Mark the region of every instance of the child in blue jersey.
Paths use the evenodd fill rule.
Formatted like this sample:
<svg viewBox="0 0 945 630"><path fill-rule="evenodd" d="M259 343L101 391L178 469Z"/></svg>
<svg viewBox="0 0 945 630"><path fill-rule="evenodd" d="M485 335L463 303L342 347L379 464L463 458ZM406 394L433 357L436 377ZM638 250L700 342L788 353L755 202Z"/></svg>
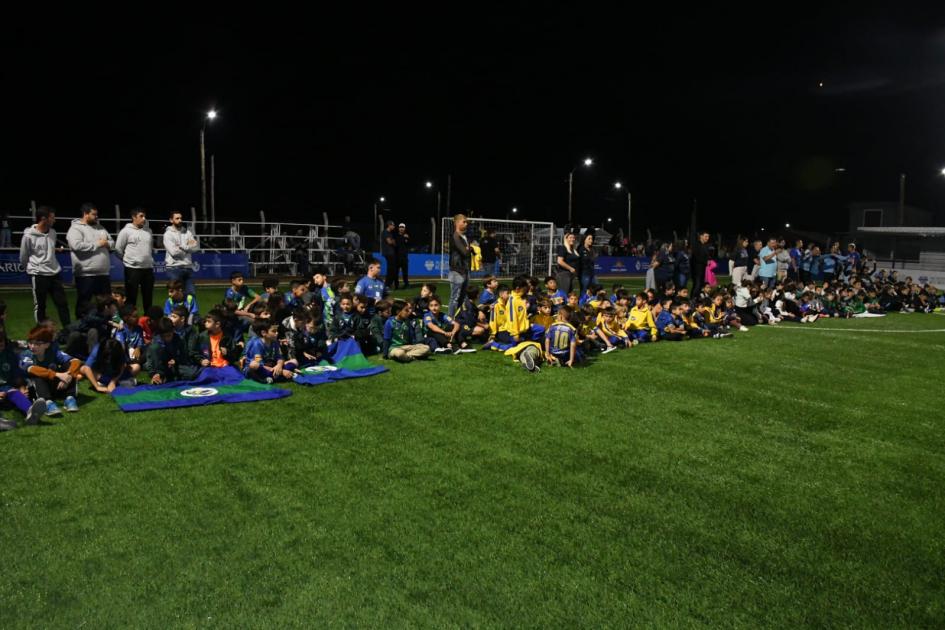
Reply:
<svg viewBox="0 0 945 630"><path fill-rule="evenodd" d="M270 383L294 380L295 376L294 371L299 365L293 361L285 361L278 341L279 333L279 326L274 322L258 321L252 326L256 335L247 343L244 358L243 374L247 377L262 382Z"/></svg>
<svg viewBox="0 0 945 630"><path fill-rule="evenodd" d="M81 374L87 379L94 390L100 393L111 393L117 386L132 387L136 384L136 376L141 368L141 364L130 364L122 345L117 339L108 339L94 346L87 360L80 370Z"/></svg>
<svg viewBox="0 0 945 630"><path fill-rule="evenodd" d="M26 374L30 387L37 397L47 401L47 416L60 416L62 412L52 400L54 396L65 396L64 406L67 412L78 412L77 395L77 379L81 365L81 361L62 352L53 341L53 332L47 327L41 325L35 327L29 332L27 340L28 348L20 354L20 370Z"/></svg>
<svg viewBox="0 0 945 630"><path fill-rule="evenodd" d="M46 412L46 402L43 398L31 402L27 395L26 378L24 373L19 366L20 359L15 346L6 336L5 327L0 322L0 408L14 407L25 416L27 425L36 425ZM0 431L15 429L18 424L13 420L0 419Z"/></svg>
<svg viewBox="0 0 945 630"><path fill-rule="evenodd" d="M235 304L236 310L236 315L241 318L249 321L250 325L253 318L250 308L261 299L259 295L245 284L245 279L242 272L234 271L231 275L231 285L226 291L224 297L224 301L232 300Z"/></svg>
<svg viewBox="0 0 945 630"><path fill-rule="evenodd" d="M412 304L403 300L393 300L392 311L396 314L387 320L384 327L382 352L385 359L391 359L401 362L409 362L427 357L431 352L429 344L423 343L412 318Z"/></svg>
<svg viewBox="0 0 945 630"><path fill-rule="evenodd" d="M547 297L551 303L553 315L557 313L558 309L568 301L568 295L562 290L558 288L556 278L553 276L547 276L544 281Z"/></svg>
<svg viewBox="0 0 945 630"><path fill-rule="evenodd" d="M487 341L489 334L489 317L490 307L485 305L477 306L479 295L479 289L475 287L468 287L467 294L458 309L454 320L458 322L464 331L467 340Z"/></svg>
<svg viewBox="0 0 945 630"><path fill-rule="evenodd" d="M583 360L583 354L578 347L578 337L577 330L571 325L572 312L570 307L566 305L561 305L558 310L555 321L545 332L545 354L546 362L550 365L565 365L570 368Z"/></svg>
<svg viewBox="0 0 945 630"><path fill-rule="evenodd" d="M121 308L119 313L122 320L122 327L118 329L114 332L114 338L120 342L124 348L129 363L136 364L140 366L143 362L144 342L144 337L143 332L138 324L138 318L136 305L127 304Z"/></svg>
<svg viewBox="0 0 945 630"><path fill-rule="evenodd" d="M184 293L184 284L178 280L170 280L167 285L169 297L165 303L164 310L165 316L169 316L174 308L178 306L185 307L188 313L187 323L192 325L195 319L199 314L199 309L196 297L193 295Z"/></svg>
<svg viewBox="0 0 945 630"><path fill-rule="evenodd" d="M425 335L432 340L431 345L435 353L444 352L451 352L459 354L475 351L467 346L466 335L460 324L446 314L441 312L442 302L438 296L434 295L428 299L428 310L423 316L423 323Z"/></svg>
<svg viewBox="0 0 945 630"><path fill-rule="evenodd" d="M655 317L655 321L658 332L658 339L666 341L681 341L687 339L684 327L676 321L679 311L679 306L673 303L672 299L667 299L654 306L653 310Z"/></svg>
<svg viewBox="0 0 945 630"><path fill-rule="evenodd" d="M304 296L308 291L308 287L303 281L297 280L293 280L290 285L290 290L284 294L283 299L284 299L285 307L291 311L293 311L304 306Z"/></svg>
<svg viewBox="0 0 945 630"><path fill-rule="evenodd" d="M355 287L354 294L361 295L374 299L375 301L387 298L388 290L383 281L379 278L381 269L381 262L375 259L371 259L368 264L367 274L358 281Z"/></svg>
<svg viewBox="0 0 945 630"><path fill-rule="evenodd" d="M331 324L328 329L329 343L333 343L337 339L353 337L356 330L359 326L359 318L354 310L353 303L353 297L349 294L341 294L338 300L339 308L334 317Z"/></svg>
<svg viewBox="0 0 945 630"><path fill-rule="evenodd" d="M482 305L491 306L497 299L497 289L499 285L498 279L494 276L489 276L483 279L483 290L479 296L477 304Z"/></svg>

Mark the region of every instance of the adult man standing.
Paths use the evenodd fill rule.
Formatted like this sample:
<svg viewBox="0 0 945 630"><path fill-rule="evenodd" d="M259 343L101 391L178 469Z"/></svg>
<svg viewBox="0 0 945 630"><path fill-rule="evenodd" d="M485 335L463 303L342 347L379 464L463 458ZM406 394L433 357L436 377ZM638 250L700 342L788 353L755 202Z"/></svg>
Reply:
<svg viewBox="0 0 945 630"><path fill-rule="evenodd" d="M61 277L61 267L56 257L56 233L53 227L55 220L55 210L42 205L36 212L36 224L27 229L24 233L20 248L20 262L30 278L33 292L34 308L34 318L37 323L46 319L46 307L47 295L51 296L59 314L60 324L64 327L71 322L66 297Z"/></svg>
<svg viewBox="0 0 945 630"><path fill-rule="evenodd" d="M480 245L482 256L483 267L486 273L498 277L501 269L501 253L498 241L496 237L496 232L494 228L488 228L485 235L480 241Z"/></svg>
<svg viewBox="0 0 945 630"><path fill-rule="evenodd" d="M796 242L795 247L791 249L789 253L791 258L790 279L796 282L797 281L801 280L800 272L802 260L804 253L804 244L803 240L799 239Z"/></svg>
<svg viewBox="0 0 945 630"><path fill-rule="evenodd" d="M146 226L146 211L141 207L131 210L131 221L122 229L117 238L115 248L124 265L124 279L127 304L136 305L139 289L142 294L143 312L147 312L152 306L154 282L153 239L152 231Z"/></svg>
<svg viewBox="0 0 945 630"><path fill-rule="evenodd" d="M692 248L691 258L693 278L693 285L691 295L694 299L698 299L700 296L705 284L705 273L709 258L708 244L709 238L709 232L703 231L698 234L697 239Z"/></svg>
<svg viewBox="0 0 945 630"><path fill-rule="evenodd" d="M466 216L458 213L454 218L454 229L449 242L449 271L448 276L451 292L447 315L453 317L466 294L469 278L470 261L472 252L465 234L468 224Z"/></svg>
<svg viewBox="0 0 945 630"><path fill-rule="evenodd" d="M114 246L114 241L109 234L98 222L98 210L94 203L85 203L80 207L81 218L74 219L67 233L67 241L71 251L74 279L77 292L76 317L80 320L85 314L89 304L94 296L111 294L110 271L110 251Z"/></svg>
<svg viewBox="0 0 945 630"><path fill-rule="evenodd" d="M386 280L387 286L393 289L398 288L398 273L397 268L398 262L397 257L395 225L393 221L387 221L385 230L381 235L381 254L385 259L387 267Z"/></svg>
<svg viewBox="0 0 945 630"><path fill-rule="evenodd" d="M398 275L402 270L403 280L403 288L409 288L408 268L409 266L409 253L410 237L406 230L406 226L403 222L398 225L398 232L396 238L396 249L398 265Z"/></svg>
<svg viewBox="0 0 945 630"><path fill-rule="evenodd" d="M196 292L192 277L194 271L192 258L192 254L200 250L199 244L192 232L183 223L182 213L173 210L170 216L171 225L166 228L163 240L165 251L165 264L166 272L170 280L180 280L184 285L185 293L196 297Z"/></svg>
<svg viewBox="0 0 945 630"><path fill-rule="evenodd" d="M778 250L776 238L770 238L767 245L759 251L759 255L760 261L758 275L758 279L764 287L773 287L777 274L777 258Z"/></svg>

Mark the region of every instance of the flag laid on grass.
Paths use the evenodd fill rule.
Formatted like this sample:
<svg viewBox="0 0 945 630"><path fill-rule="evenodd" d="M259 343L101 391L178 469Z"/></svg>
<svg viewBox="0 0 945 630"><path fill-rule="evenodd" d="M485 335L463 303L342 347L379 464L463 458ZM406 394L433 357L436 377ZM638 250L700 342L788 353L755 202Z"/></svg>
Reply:
<svg viewBox="0 0 945 630"><path fill-rule="evenodd" d="M219 403L236 403L275 399L290 396L291 391L274 387L245 378L236 368L231 366L222 368L204 368L195 380L157 385L138 386L129 388L121 387L115 389L112 395L119 407L126 412L204 405Z"/></svg>
<svg viewBox="0 0 945 630"><path fill-rule="evenodd" d="M329 349L327 355L329 360L323 361L318 365L301 369L302 374L294 381L299 384L310 385L317 385L342 380L376 375L388 371L388 367L375 365L362 355L358 342L350 337L336 341Z"/></svg>

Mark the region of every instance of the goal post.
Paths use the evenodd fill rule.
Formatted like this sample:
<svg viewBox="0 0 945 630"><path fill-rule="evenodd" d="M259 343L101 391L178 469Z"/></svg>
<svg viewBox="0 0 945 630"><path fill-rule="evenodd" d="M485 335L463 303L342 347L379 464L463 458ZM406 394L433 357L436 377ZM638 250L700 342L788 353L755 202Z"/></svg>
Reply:
<svg viewBox="0 0 945 630"><path fill-rule="evenodd" d="M492 275L511 277L523 274L542 277L550 275L552 269L555 228L553 223L469 217L466 238L480 256L474 256L469 278L480 278ZM447 217L442 220L440 244L440 277L446 280L449 270L449 242L454 230L452 217ZM486 261L493 257L487 252L482 251L482 244L495 242L499 251L498 264ZM490 241L490 234L494 230L494 241Z"/></svg>

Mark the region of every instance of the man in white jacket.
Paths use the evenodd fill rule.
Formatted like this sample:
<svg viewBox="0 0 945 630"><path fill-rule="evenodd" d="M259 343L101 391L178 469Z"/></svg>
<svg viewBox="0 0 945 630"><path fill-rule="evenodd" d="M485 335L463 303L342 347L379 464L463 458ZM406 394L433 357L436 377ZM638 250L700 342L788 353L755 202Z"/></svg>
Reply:
<svg viewBox="0 0 945 630"><path fill-rule="evenodd" d="M165 251L165 266L167 275L170 280L180 280L184 285L185 294L196 296L196 291L192 280L193 270L192 254L199 251L199 244L193 234L183 223L182 213L173 210L170 216L171 225L166 228L163 240Z"/></svg>
<svg viewBox="0 0 945 630"><path fill-rule="evenodd" d="M46 308L47 296L51 296L59 314L61 326L66 327L71 321L66 297L61 277L61 267L56 257L56 233L53 227L55 220L55 210L43 205L36 210L36 224L25 230L20 249L20 263L30 278L33 292L34 310L34 318L37 323L46 319Z"/></svg>
<svg viewBox="0 0 945 630"><path fill-rule="evenodd" d="M116 252L122 259L124 267L124 279L127 304L136 305L139 289L142 294L142 313L146 313L152 306L154 282L155 282L153 252L153 235L150 228L146 227L146 211L139 207L131 211L131 223L125 225L117 237L115 248Z"/></svg>
<svg viewBox="0 0 945 630"><path fill-rule="evenodd" d="M70 248L73 266L74 280L77 292L76 316L79 320L85 315L89 304L94 296L111 295L110 270L110 252L114 245L114 241L105 228L98 223L98 210L94 203L85 203L80 208L81 218L73 220L67 234L67 241Z"/></svg>

